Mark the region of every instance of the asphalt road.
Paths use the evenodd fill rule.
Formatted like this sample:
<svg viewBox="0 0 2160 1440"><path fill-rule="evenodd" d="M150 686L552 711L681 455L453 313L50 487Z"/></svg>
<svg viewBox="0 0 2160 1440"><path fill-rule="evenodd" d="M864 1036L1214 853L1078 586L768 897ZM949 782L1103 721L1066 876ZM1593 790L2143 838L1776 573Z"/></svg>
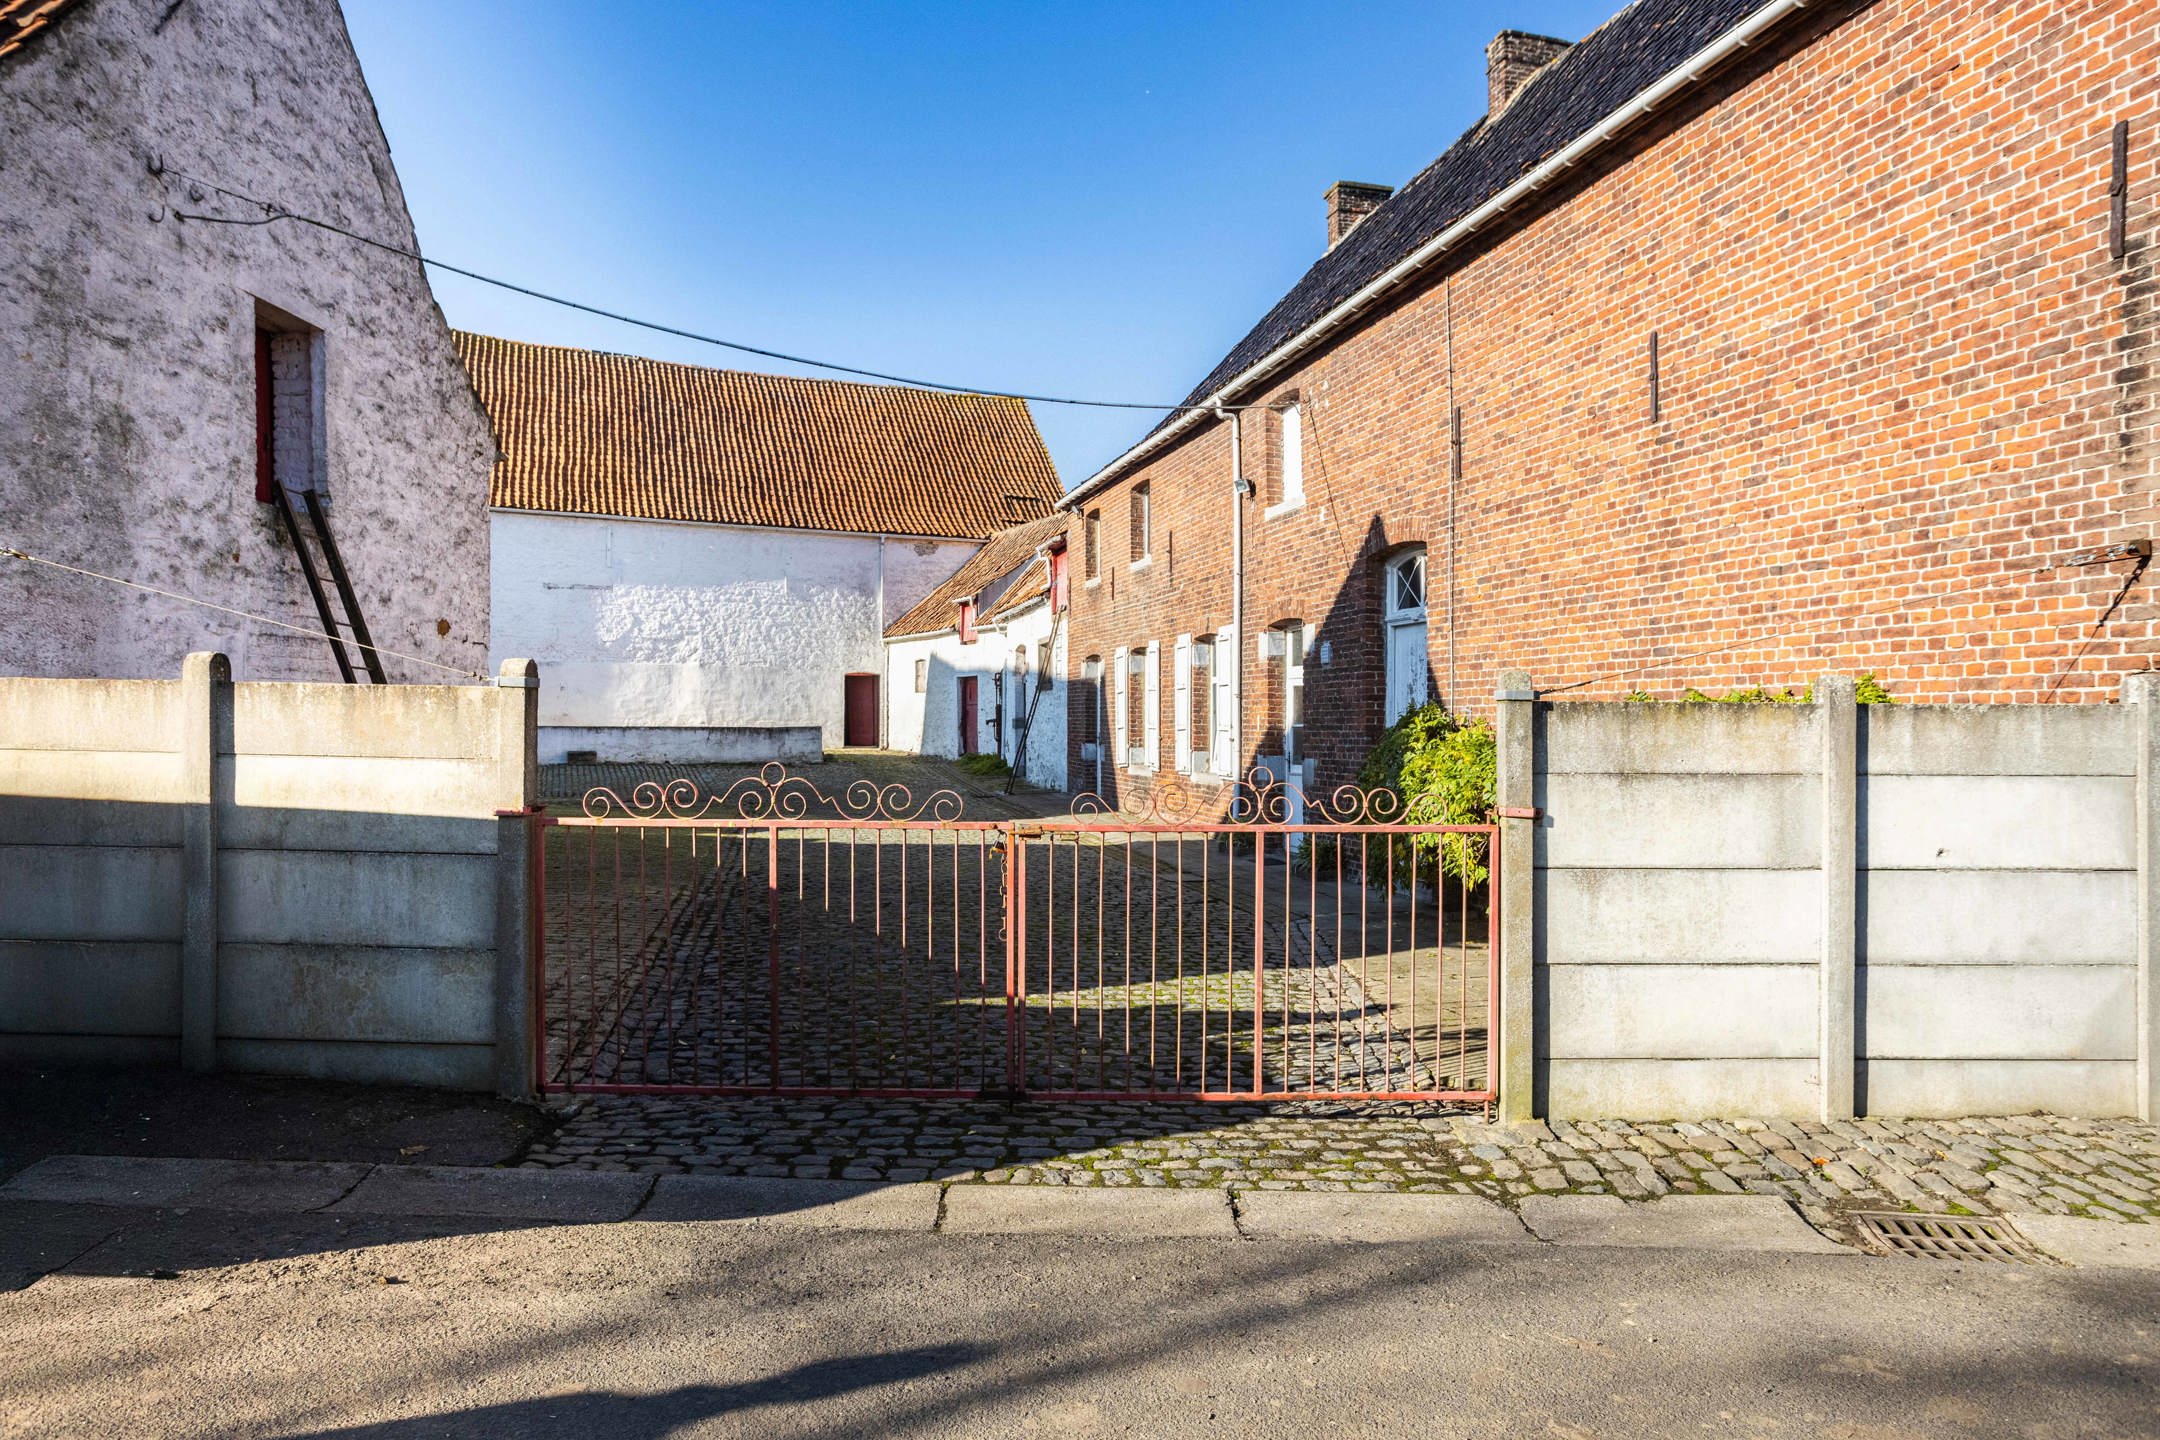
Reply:
<svg viewBox="0 0 2160 1440"><path fill-rule="evenodd" d="M2142 1436L2160 1433L2160 1283L2148 1272L1799 1255L1553 1247L1108 1239L825 1231L721 1223L506 1227L503 1223L196 1213L161 1215L16 1203L0 1210L15 1251L78 1256L65 1270L0 1295L0 1436L534 1437L1083 1435L1746 1436Z"/></svg>

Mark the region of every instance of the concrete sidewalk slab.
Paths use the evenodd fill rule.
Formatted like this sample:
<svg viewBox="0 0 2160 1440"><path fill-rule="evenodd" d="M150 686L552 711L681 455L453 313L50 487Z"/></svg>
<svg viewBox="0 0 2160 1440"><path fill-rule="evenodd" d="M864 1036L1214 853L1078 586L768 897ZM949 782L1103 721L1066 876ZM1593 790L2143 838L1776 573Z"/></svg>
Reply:
<svg viewBox="0 0 2160 1440"><path fill-rule="evenodd" d="M1132 1238L1195 1237L1238 1239L1238 1232L1225 1190L1109 1190L1047 1186L953 1185L946 1191L944 1219L938 1228L944 1233L1089 1235Z"/></svg>
<svg viewBox="0 0 2160 1440"><path fill-rule="evenodd" d="M1524 1223L1541 1239L1560 1245L1857 1254L1816 1231L1782 1199L1765 1196L1674 1196L1644 1203L1630 1203L1613 1196L1543 1195L1524 1198L1518 1210Z"/></svg>
<svg viewBox="0 0 2160 1440"><path fill-rule="evenodd" d="M0 1198L142 1208L182 1207L265 1212L306 1211L329 1205L358 1185L372 1168L366 1164L95 1156L52 1156L25 1169L0 1188Z"/></svg>
<svg viewBox="0 0 2160 1440"><path fill-rule="evenodd" d="M2160 1270L2160 1225L2092 1220L2039 1213L2018 1213L2005 1216L2015 1228L2045 1252L2072 1265L2082 1267Z"/></svg>
<svg viewBox="0 0 2160 1440"><path fill-rule="evenodd" d="M653 1186L652 1176L632 1173L491 1169L426 1166L376 1167L352 1192L324 1213L411 1216L447 1216L575 1222L623 1221L635 1212Z"/></svg>
<svg viewBox="0 0 2160 1440"><path fill-rule="evenodd" d="M662 1175L650 1199L636 1215L639 1221L744 1221L770 1225L929 1232L937 1227L941 1186L929 1183L882 1184L865 1182Z"/></svg>
<svg viewBox="0 0 2160 1440"><path fill-rule="evenodd" d="M1250 1238L1364 1242L1475 1243L1535 1243L1535 1239L1516 1216L1497 1203L1475 1195L1419 1193L1348 1193L1238 1190L1237 1219L1240 1230Z"/></svg>

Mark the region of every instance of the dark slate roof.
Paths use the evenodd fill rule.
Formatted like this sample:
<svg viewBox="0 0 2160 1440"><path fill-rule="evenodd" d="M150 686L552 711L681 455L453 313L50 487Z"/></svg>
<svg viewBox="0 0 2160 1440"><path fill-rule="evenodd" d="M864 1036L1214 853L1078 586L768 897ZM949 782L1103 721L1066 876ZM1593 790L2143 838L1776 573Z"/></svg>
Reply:
<svg viewBox="0 0 2160 1440"><path fill-rule="evenodd" d="M1322 257L1187 397L1186 404L1197 404L1552 155L1593 129L1597 123L1772 0L1636 0L1528 82L1494 121L1482 120Z"/></svg>

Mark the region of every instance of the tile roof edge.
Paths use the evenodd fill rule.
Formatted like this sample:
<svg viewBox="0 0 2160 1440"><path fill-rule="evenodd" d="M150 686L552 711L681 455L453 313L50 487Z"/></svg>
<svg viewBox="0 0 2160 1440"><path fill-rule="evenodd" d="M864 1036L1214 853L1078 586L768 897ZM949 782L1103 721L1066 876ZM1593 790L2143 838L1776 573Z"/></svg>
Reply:
<svg viewBox="0 0 2160 1440"><path fill-rule="evenodd" d="M1235 391L1255 382L1303 353L1398 285L1472 237L1491 220L1546 185L1551 177L1577 164L1616 139L1668 99L1702 82L1706 69L1721 63L1801 12L1820 6L1823 0L1771 0L1611 110L1559 150L1475 207L1468 215L1421 244L1273 350L1223 382L1210 397L1193 403L1065 493L1056 505L1066 511L1124 474L1129 468L1182 435Z"/></svg>
<svg viewBox="0 0 2160 1440"><path fill-rule="evenodd" d="M757 379L875 391L891 391L956 400L984 400L1025 408L1027 402L1017 397L1000 393L880 381L799 375L667 359L629 352L555 343L522 340L450 326L453 339L468 339L531 350L544 350L688 370L748 377Z"/></svg>
<svg viewBox="0 0 2160 1440"><path fill-rule="evenodd" d="M630 522L793 533L806 535L833 536L975 545L979 548L992 537L965 533L938 533L821 528L801 525L764 525L738 520L716 520L489 504L489 514L541 516L575 520L624 521Z"/></svg>

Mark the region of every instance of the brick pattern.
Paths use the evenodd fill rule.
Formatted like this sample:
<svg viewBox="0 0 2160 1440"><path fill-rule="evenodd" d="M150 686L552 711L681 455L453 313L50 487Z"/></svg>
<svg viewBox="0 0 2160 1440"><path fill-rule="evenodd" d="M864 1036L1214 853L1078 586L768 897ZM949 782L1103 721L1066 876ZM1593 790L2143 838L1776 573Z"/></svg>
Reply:
<svg viewBox="0 0 2160 1440"><path fill-rule="evenodd" d="M1277 749L1274 677L1256 659L1256 632L1289 619L1313 623L1330 658L1308 665L1309 743L1323 789L1346 780L1381 731L1383 561L1406 544L1428 546L1434 693L1462 712L1482 711L1501 668L1520 666L1575 699L1807 681L1822 673L1874 671L1900 698L1930 701L2105 701L2160 648L2160 613L2142 576L2101 625L2136 562L2066 568L2071 552L2151 534L2159 390L2153 209L2160 182L2160 12L2110 0L1878 0L1626 158L1244 402L1302 402L1307 502L1298 512L1264 519L1277 458L1270 414L1245 414L1243 459L1261 494L1248 508L1245 754ZM1073 660L1226 623L1230 613L1228 426L1212 421L1090 496L1110 527L1124 523L1131 487L1148 482L1167 563L1139 573L1119 564L1074 593ZM2110 131L2132 122L2126 254L2108 255ZM1660 335L1661 411L1649 413L1648 336ZM1462 473L1451 483L1450 414L1463 413ZM1156 781L1117 774L1114 789L1137 799Z"/></svg>

